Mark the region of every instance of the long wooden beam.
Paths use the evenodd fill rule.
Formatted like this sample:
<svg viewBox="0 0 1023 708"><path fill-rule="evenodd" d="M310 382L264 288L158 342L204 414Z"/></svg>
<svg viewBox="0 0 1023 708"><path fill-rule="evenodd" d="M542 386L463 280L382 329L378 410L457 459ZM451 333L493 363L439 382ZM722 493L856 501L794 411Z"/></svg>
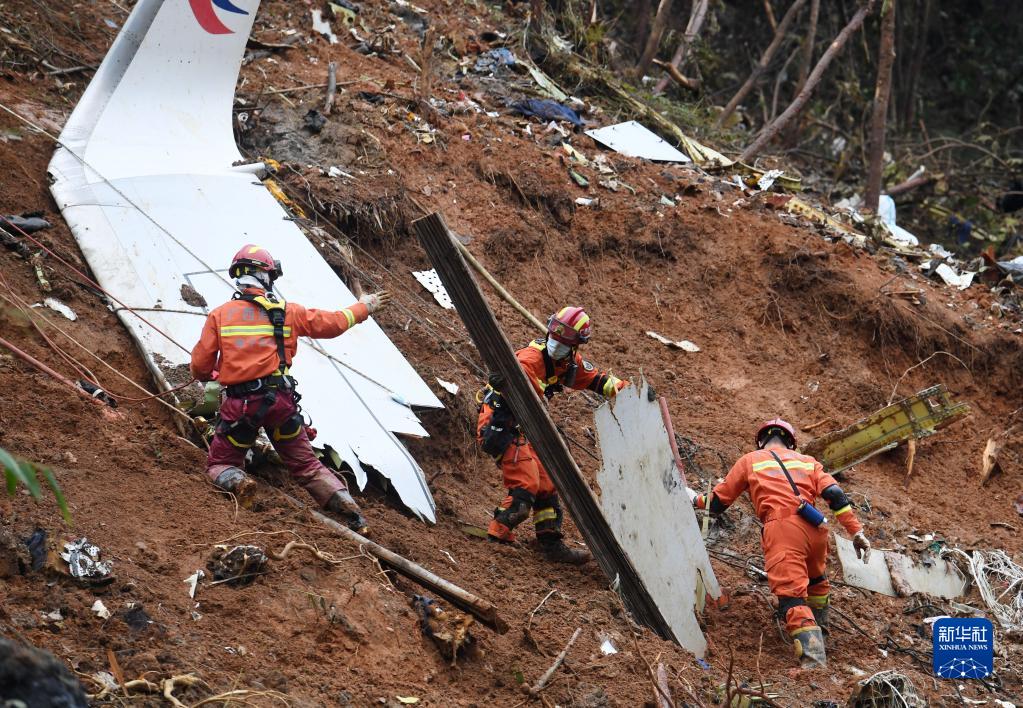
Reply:
<svg viewBox="0 0 1023 708"><path fill-rule="evenodd" d="M501 634L507 633L509 626L498 614L497 607L490 602L473 594L429 571L419 565L355 532L344 525L320 512L308 507L286 493L281 492L287 501L297 508L307 510L313 517L381 562L397 572L471 614L483 623Z"/></svg>
<svg viewBox="0 0 1023 708"><path fill-rule="evenodd" d="M412 222L421 242L486 365L504 377L504 392L520 426L535 449L599 565L637 620L667 639L675 640L671 629L602 515L597 501L536 393L520 367L509 342L502 330L441 216L434 213Z"/></svg>

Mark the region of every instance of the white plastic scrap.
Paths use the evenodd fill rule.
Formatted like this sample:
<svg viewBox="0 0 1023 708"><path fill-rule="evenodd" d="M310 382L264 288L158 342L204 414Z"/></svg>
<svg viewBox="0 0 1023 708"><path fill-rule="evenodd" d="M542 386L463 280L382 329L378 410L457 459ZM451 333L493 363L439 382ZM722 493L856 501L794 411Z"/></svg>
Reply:
<svg viewBox="0 0 1023 708"><path fill-rule="evenodd" d="M602 634L600 638L602 639L600 650L603 655L613 655L618 653L617 649L609 636Z"/></svg>
<svg viewBox="0 0 1023 708"><path fill-rule="evenodd" d="M970 287L976 273L968 271L962 273L958 273L946 263L940 263L935 271L947 285L963 290Z"/></svg>
<svg viewBox="0 0 1023 708"><path fill-rule="evenodd" d="M758 188L762 191L767 191L772 187L776 179L783 174L783 170L779 170L770 170L766 172L758 179L757 184Z"/></svg>
<svg viewBox="0 0 1023 708"><path fill-rule="evenodd" d="M114 676L110 672L104 671L100 671L89 676L97 682L105 690L114 691L118 690L119 686Z"/></svg>
<svg viewBox="0 0 1023 708"><path fill-rule="evenodd" d="M435 269L431 269L424 271L413 271L412 274L426 289L432 293L435 299L440 306L446 309L454 309L454 306Z"/></svg>
<svg viewBox="0 0 1023 708"><path fill-rule="evenodd" d="M683 350L692 353L701 352L700 348L694 343L688 340L673 341L653 331L646 331L647 335L656 340L669 347Z"/></svg>
<svg viewBox="0 0 1023 708"><path fill-rule="evenodd" d="M45 306L59 313L69 320L74 321L78 319L77 314L69 307L55 298L46 297L43 302L33 305L34 308Z"/></svg>
<svg viewBox="0 0 1023 708"><path fill-rule="evenodd" d="M100 599L97 599L90 609L100 618L105 620L111 618L111 613Z"/></svg>
<svg viewBox="0 0 1023 708"><path fill-rule="evenodd" d="M437 383L445 390L452 395L457 395L460 387L456 384L451 382L445 381L439 378L436 378Z"/></svg>
<svg viewBox="0 0 1023 708"><path fill-rule="evenodd" d="M195 573L184 580L183 582L189 585L189 597L194 599L198 584L205 576L205 573L202 569L198 569Z"/></svg>
<svg viewBox="0 0 1023 708"><path fill-rule="evenodd" d="M896 209L894 201L889 195L881 195L879 201L878 214L882 222L888 230L893 241L900 244L911 246L918 246L919 244L917 237L908 231L896 225Z"/></svg>
<svg viewBox="0 0 1023 708"><path fill-rule="evenodd" d="M311 10L312 20L312 26L313 30L325 36L329 39L330 44L338 44L338 39L334 32L333 32L329 23L323 19L322 11L318 9Z"/></svg>
<svg viewBox="0 0 1023 708"><path fill-rule="evenodd" d="M582 197L575 198L575 203L580 206L591 206L598 201L596 200L598 199Z"/></svg>
<svg viewBox="0 0 1023 708"><path fill-rule="evenodd" d="M635 121L629 121L598 129L585 131L587 135L609 148L629 157L637 157L657 161L686 163L691 162L690 158L651 131Z"/></svg>

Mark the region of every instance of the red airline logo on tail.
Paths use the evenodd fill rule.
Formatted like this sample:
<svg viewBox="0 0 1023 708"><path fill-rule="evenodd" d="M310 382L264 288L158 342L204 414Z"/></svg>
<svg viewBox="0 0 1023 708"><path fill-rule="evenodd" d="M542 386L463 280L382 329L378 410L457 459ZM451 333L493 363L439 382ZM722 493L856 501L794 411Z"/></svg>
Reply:
<svg viewBox="0 0 1023 708"><path fill-rule="evenodd" d="M230 34L234 32L219 19L213 7L214 5L223 10L238 14L249 15L248 11L238 7L229 0L189 0L190 6L200 26L207 32L211 34Z"/></svg>

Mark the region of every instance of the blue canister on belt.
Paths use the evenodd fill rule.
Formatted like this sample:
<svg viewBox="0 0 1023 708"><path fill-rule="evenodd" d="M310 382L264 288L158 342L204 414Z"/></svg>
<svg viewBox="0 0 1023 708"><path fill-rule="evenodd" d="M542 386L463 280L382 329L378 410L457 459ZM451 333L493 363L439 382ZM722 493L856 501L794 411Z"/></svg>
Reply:
<svg viewBox="0 0 1023 708"><path fill-rule="evenodd" d="M818 527L826 522L825 516L813 505L801 499L797 511L798 515L814 527Z"/></svg>

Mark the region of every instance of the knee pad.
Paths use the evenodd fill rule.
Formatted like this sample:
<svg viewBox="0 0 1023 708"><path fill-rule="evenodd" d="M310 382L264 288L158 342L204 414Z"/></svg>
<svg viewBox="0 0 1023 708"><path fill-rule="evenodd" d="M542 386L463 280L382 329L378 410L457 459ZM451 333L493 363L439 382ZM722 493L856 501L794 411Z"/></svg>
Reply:
<svg viewBox="0 0 1023 708"><path fill-rule="evenodd" d="M513 528L527 519L534 501L534 496L526 490L517 488L509 491L511 502L508 507L499 507L495 509L494 516L495 520L510 528Z"/></svg>
<svg viewBox="0 0 1023 708"><path fill-rule="evenodd" d="M296 413L280 425L274 429L271 437L274 442L285 441L296 438L301 432L304 426L304 419L301 413Z"/></svg>

